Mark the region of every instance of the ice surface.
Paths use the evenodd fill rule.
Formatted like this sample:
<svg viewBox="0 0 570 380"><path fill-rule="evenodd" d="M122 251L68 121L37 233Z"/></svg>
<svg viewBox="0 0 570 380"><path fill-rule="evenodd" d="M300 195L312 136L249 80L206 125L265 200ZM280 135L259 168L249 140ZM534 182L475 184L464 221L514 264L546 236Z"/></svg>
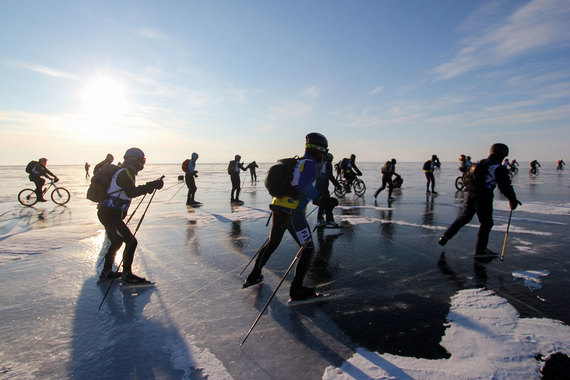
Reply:
<svg viewBox="0 0 570 380"><path fill-rule="evenodd" d="M186 190L178 179L179 165L147 165L138 178L140 184L166 174L166 186L156 195L137 234L138 244L133 271L158 283L152 288L126 288L114 282L100 312L96 311L110 283L98 283L99 265L108 242L96 216L96 206L84 198L88 183L81 166L51 167L73 198L65 207L48 202L31 208L21 207L15 198L20 189L30 186L22 167L0 167L0 319L1 323L0 378L90 378L113 379L136 378L234 379L347 378L453 379L472 378L539 378L542 362L534 357L559 352L569 354L569 285L568 175L544 169L538 180L518 174L513 183L523 206L513 212L504 262L477 263L471 258L478 225L476 218L442 249L436 240L459 213L464 194L452 188L457 172L455 163L445 163L436 176L438 196L426 195L421 163L398 164L397 171L404 177L404 187L394 192L395 201L388 202L383 191L376 202L371 195L380 182L379 163L359 165L368 189L363 199L348 194L334 213L342 229L314 231L316 250L306 282L334 295L327 303L287 307L289 275L243 348L238 345L275 288L298 247L288 235L266 265L264 284L241 290L245 274L238 276L267 236L270 199L262 183L244 181L243 206L232 206L229 201L230 183L223 164L200 164L196 198L205 204L198 208L185 207ZM490 248L501 251L508 220L508 202L497 194ZM134 231L147 204L147 197L129 225ZM315 226L316 212L311 204L307 210L310 225ZM260 164L259 179L270 164Z"/></svg>

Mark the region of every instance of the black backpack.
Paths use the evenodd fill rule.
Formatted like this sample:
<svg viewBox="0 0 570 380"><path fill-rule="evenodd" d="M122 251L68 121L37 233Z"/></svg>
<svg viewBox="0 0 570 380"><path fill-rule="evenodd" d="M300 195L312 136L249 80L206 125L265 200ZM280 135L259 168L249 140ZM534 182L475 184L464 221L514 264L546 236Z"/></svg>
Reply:
<svg viewBox="0 0 570 380"><path fill-rule="evenodd" d="M295 199L299 198L298 190L295 186L291 185L295 168L300 159L299 157L295 156L295 157L278 160L276 164L270 167L266 175L265 181L265 185L270 195L277 198L285 196L289 196Z"/></svg>
<svg viewBox="0 0 570 380"><path fill-rule="evenodd" d="M31 174L33 169L38 163L38 161L33 160L29 162L26 167L25 170L26 173Z"/></svg>
<svg viewBox="0 0 570 380"><path fill-rule="evenodd" d="M486 179L488 172L488 165L486 161L481 161L474 163L468 168L463 176L463 182L465 186L470 187L474 189L483 189L486 184Z"/></svg>
<svg viewBox="0 0 570 380"><path fill-rule="evenodd" d="M88 199L94 202L99 203L103 201L109 197L108 190L112 179L115 174L120 168L119 166L111 164L106 164L92 177L90 186L87 191L87 199Z"/></svg>
<svg viewBox="0 0 570 380"><path fill-rule="evenodd" d="M421 170L428 171L432 169L432 162L433 161L430 160L426 161L423 165L423 169Z"/></svg>
<svg viewBox="0 0 570 380"><path fill-rule="evenodd" d="M382 174L387 174L391 173L392 169L392 162L390 161L386 161L384 165L382 166L381 171Z"/></svg>

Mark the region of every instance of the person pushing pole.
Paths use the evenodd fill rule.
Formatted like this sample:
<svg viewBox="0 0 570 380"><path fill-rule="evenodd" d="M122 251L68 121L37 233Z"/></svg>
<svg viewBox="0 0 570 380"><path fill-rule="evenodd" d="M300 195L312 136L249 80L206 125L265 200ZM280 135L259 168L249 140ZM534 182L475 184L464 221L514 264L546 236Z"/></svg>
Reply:
<svg viewBox="0 0 570 380"><path fill-rule="evenodd" d="M507 228L506 232L503 246L500 260L501 264L503 262L506 245L508 235L511 221L512 213L513 210L511 208L508 220Z"/></svg>

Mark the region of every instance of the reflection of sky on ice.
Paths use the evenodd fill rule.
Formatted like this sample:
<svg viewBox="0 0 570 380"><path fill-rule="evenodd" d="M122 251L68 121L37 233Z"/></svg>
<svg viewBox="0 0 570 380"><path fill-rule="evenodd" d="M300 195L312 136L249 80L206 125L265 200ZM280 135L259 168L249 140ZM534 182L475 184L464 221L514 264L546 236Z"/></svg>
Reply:
<svg viewBox="0 0 570 380"><path fill-rule="evenodd" d="M139 232L135 269L158 283L156 290L129 292L112 288L103 310L95 312L106 288L97 285L98 265L107 244L93 204L84 199L87 181L81 177L82 167L53 168L72 195L71 203L61 208L49 202L29 209L14 203L14 194L27 183L19 169L0 168L0 175L7 179L0 191L0 275L3 342L0 351L3 372L16 378L73 377L94 373L96 362L103 376L113 372L118 376L156 371L168 378L265 378L289 373L294 378L310 372L313 378L412 378L416 379L509 378L536 377L542 362L535 360L535 354L570 353L570 331L555 318L521 318L515 308L532 296L545 305L559 305L562 292L548 293L559 282L564 286L567 263L562 254L569 246L567 229L570 206L557 192L537 194L542 188L522 177L515 179L515 187L524 205L512 214L505 264L495 262L475 268L470 257L478 224L476 218L445 248L446 265L435 270L442 249L435 244L441 233L457 215L463 195L451 189L456 169L437 174L438 197L425 197L423 175L411 164L398 164L405 181L403 189L395 193L397 200L388 204L382 192L377 203L370 200L379 180L377 164L361 165L368 188L364 198L344 197L334 216L343 229L313 233L317 244L315 262L324 272L309 275L333 294L328 308L293 309L286 306L287 292L285 283L244 349L238 344L279 280L296 248L288 235L267 265L265 285L243 292L238 274L267 236L268 197L261 181L253 186L247 177L241 197L246 205L239 207L229 205L229 179L222 164L200 166L197 198L205 204L197 209L184 206L186 187L176 180L178 165L148 166L138 179L139 184L167 173L165 189L157 194ZM440 325L442 332L439 344L452 355L448 358L428 359L358 348L350 333L336 326L339 317L356 324L376 312L383 323L395 309L424 313L413 301L425 299L428 305L443 289L450 307ZM496 195L492 244L500 248L507 228L508 202ZM138 359L131 359L129 351L143 340ZM129 224L133 230L140 220L141 210ZM427 329L416 322L410 322L414 330ZM264 178L265 165L260 165L259 178ZM299 364L297 371L290 368L291 360ZM316 215L314 211L308 220L314 226ZM387 282L367 283L385 278Z"/></svg>

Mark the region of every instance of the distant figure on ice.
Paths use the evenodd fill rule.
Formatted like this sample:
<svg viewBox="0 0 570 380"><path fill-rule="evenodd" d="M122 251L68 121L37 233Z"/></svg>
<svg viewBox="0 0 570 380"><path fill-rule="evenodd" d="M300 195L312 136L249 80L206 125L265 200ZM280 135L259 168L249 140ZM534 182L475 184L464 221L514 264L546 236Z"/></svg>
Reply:
<svg viewBox="0 0 570 380"><path fill-rule="evenodd" d="M433 173L435 166L435 161L438 160L436 155L432 155L432 156L431 160L426 161L423 166L423 170L425 174L427 180L426 189L426 194L430 194L430 183L431 185L431 193L433 194L437 194L437 193L434 188L435 188L435 178Z"/></svg>
<svg viewBox="0 0 570 380"><path fill-rule="evenodd" d="M388 196L388 200L394 200L392 194L394 187L392 176L396 176L396 178L401 178L400 175L395 172L395 167L397 162L395 158L385 162L381 169L382 177L382 182L381 186L376 191L374 195L375 200L381 191L383 191L388 184L388 190L389 192Z"/></svg>
<svg viewBox="0 0 570 380"><path fill-rule="evenodd" d="M560 159L559 161L558 159L558 163L556 169L556 170L560 170L560 171L564 170L565 163L564 160Z"/></svg>
<svg viewBox="0 0 570 380"><path fill-rule="evenodd" d="M196 152L193 152L189 161L188 159L188 166L185 172L185 182L188 188L188 192L186 205L191 206L197 206L203 204L195 200L195 194L197 190L197 187L195 183L195 179L198 175L198 171L196 169L196 162L199 156Z"/></svg>
<svg viewBox="0 0 570 380"><path fill-rule="evenodd" d="M332 198L328 189L329 181L332 182L334 186L338 188L341 186L333 175L332 166L333 155L331 153L327 153L323 162L318 176L316 182L316 188L320 195L318 199L317 227L325 227L334 228L339 226L334 220L333 209L338 205L338 201L336 198ZM326 222L323 218L324 214L326 217Z"/></svg>
<svg viewBox="0 0 570 380"><path fill-rule="evenodd" d="M106 158L95 166L93 170L93 174L95 174L104 166L113 162L114 158L112 154L107 154Z"/></svg>
<svg viewBox="0 0 570 380"><path fill-rule="evenodd" d="M471 158L470 156L466 156L463 154L461 154L459 158L460 164L459 168L457 169L463 173L467 172L467 171L471 165Z"/></svg>
<svg viewBox="0 0 570 380"><path fill-rule="evenodd" d="M319 174L318 163L322 161L323 157L328 151L328 141L321 133L309 133L305 139L305 153L299 160L293 170L293 179L291 183L294 195L287 195L280 197L274 197L270 206L273 217L269 237L259 250L254 267L247 277L243 287L249 287L262 281L263 277L261 273L263 268L280 243L287 229L299 246L305 246L297 262L294 276L290 289L291 300L300 300L318 296L315 288L303 286L303 281L308 269L314 249L311 233L305 215L305 209L310 200L314 201L319 197L319 193L312 184Z"/></svg>
<svg viewBox="0 0 570 380"><path fill-rule="evenodd" d="M253 161L245 167L245 168L250 170L251 180L253 182L257 182L256 168L258 168L258 166L256 163L256 161Z"/></svg>
<svg viewBox="0 0 570 380"><path fill-rule="evenodd" d="M231 194L231 198L230 202L234 204L243 204L243 202L239 199L239 195L241 190L240 170L245 171L246 169L240 161L242 156L238 155L235 155L235 159L229 162L228 169L228 173L230 176L232 185Z"/></svg>
<svg viewBox="0 0 570 380"><path fill-rule="evenodd" d="M432 157L432 161L434 165L434 169L439 169L441 168L441 164L440 160L437 155L434 154Z"/></svg>
<svg viewBox="0 0 570 380"><path fill-rule="evenodd" d="M149 182L143 185L135 186L135 177L144 167L146 160L144 152L138 148L130 148L125 152L123 165L114 173L107 191L108 197L98 205L98 218L105 228L106 233L111 243L105 256L104 266L100 276L101 280L121 277L126 282L136 284L150 283L151 282L132 273L132 265L137 244L137 240L123 220L126 216L132 199L146 193L151 194L156 189L161 189L164 184L162 179ZM126 243L123 255L123 272L113 272L113 265L116 254L122 243Z"/></svg>
<svg viewBox="0 0 570 380"><path fill-rule="evenodd" d="M347 193L351 192L352 183L353 183L357 176L363 175L356 165L355 161L356 157L355 154L351 154L350 158L344 158L341 162L340 166L342 173L342 175L346 182L345 188Z"/></svg>
<svg viewBox="0 0 570 380"><path fill-rule="evenodd" d="M454 221L439 239L439 244L443 246L465 225L470 222L474 215L477 214L480 224L475 251L475 257L492 257L498 255L487 248L488 241L490 232L493 226L493 192L496 186L509 201L511 210L516 209L518 205L522 204L517 198L506 169L500 164L504 158L508 156L509 150L505 144L498 143L491 145L489 157L480 161L471 168L464 181L467 193L462 214Z"/></svg>
<svg viewBox="0 0 570 380"><path fill-rule="evenodd" d="M44 177L54 181L55 182L59 181L58 177L50 171L47 167L47 158L41 158L37 161L39 162L35 162L29 173L29 180L35 183L36 187L35 192L37 196L37 202L47 202L43 197L43 185L45 184L45 180L40 177Z"/></svg>
<svg viewBox="0 0 570 380"><path fill-rule="evenodd" d="M540 163L536 160L533 160L530 164L531 170L532 170L536 172L539 167L541 167Z"/></svg>
<svg viewBox="0 0 570 380"><path fill-rule="evenodd" d="M88 162L85 163L86 178L90 177L89 170L90 166Z"/></svg>

